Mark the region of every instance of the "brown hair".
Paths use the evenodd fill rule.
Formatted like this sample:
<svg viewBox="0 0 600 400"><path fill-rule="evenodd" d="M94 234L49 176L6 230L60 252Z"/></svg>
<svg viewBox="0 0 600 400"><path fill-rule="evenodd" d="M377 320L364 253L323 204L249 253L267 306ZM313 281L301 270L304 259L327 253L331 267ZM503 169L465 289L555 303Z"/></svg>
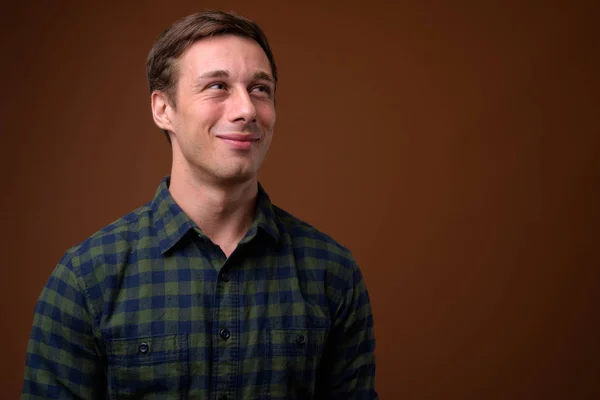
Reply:
<svg viewBox="0 0 600 400"><path fill-rule="evenodd" d="M154 44L147 58L146 70L150 93L156 90L160 90L166 94L169 102L175 107L176 85L178 78L178 67L177 62L180 56L195 42L203 38L226 34L231 34L250 38L256 41L264 51L269 61L273 78L277 83L277 73L275 61L265 34L255 22L230 12L216 11L207 11L189 15L175 22L171 27L164 31Z"/></svg>

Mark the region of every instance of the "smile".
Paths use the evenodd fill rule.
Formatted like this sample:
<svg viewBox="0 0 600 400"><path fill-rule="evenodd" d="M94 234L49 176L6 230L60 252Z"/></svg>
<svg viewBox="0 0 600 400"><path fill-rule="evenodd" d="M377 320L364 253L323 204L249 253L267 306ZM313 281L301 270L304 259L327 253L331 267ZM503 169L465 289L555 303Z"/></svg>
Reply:
<svg viewBox="0 0 600 400"><path fill-rule="evenodd" d="M254 143L259 142L259 136L254 134L246 134L248 135L240 134L232 134L228 135L218 135L217 137L222 140L230 146L236 149L250 149Z"/></svg>

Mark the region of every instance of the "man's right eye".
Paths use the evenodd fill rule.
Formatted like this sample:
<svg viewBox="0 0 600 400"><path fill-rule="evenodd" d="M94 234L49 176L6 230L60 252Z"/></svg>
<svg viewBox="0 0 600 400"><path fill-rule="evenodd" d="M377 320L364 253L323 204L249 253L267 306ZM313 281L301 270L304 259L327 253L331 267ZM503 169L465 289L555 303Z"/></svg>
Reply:
<svg viewBox="0 0 600 400"><path fill-rule="evenodd" d="M221 90L225 89L225 85L223 83L219 82L215 83L213 83L206 87L209 89L214 89Z"/></svg>

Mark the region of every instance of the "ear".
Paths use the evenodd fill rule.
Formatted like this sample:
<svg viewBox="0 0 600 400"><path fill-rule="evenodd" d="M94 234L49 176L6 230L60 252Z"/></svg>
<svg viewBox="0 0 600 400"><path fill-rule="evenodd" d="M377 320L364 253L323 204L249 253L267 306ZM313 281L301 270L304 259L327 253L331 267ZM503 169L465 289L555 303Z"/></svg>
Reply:
<svg viewBox="0 0 600 400"><path fill-rule="evenodd" d="M174 132L172 118L174 110L173 106L170 103L165 93L158 91L154 91L151 95L151 104L153 119L156 125L164 131Z"/></svg>

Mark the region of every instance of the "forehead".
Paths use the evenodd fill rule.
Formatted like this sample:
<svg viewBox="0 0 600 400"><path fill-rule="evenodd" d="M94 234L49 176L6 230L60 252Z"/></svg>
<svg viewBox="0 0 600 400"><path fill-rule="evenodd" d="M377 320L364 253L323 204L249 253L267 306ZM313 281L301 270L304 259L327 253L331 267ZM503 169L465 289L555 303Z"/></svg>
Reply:
<svg viewBox="0 0 600 400"><path fill-rule="evenodd" d="M212 70L223 70L227 71L231 74L253 73L258 70L262 70L271 74L270 64L264 51L257 42L249 38L233 35L220 35L199 40L192 44L180 58L179 65L182 76L189 74L196 75Z"/></svg>

